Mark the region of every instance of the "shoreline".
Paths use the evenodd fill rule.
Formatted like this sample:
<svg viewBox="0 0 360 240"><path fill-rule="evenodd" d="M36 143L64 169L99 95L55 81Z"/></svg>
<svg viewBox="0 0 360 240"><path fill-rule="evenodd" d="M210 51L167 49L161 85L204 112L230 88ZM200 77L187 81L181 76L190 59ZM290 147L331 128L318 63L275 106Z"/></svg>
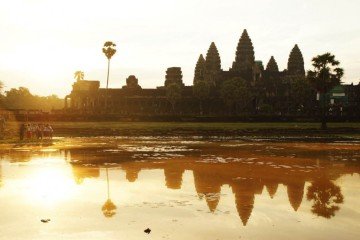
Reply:
<svg viewBox="0 0 360 240"><path fill-rule="evenodd" d="M106 122L102 123L94 122L76 122L72 123L66 122L52 122L51 124L54 130L55 142L60 138L89 137L161 137L166 138L170 137L193 138L201 138L206 139L217 138L222 139L227 138L248 141L257 141L261 139L265 141L279 141L320 142L327 142L342 141L355 142L360 141L360 123L329 123L329 128L326 130L319 129L320 123L245 123L241 122L231 123L207 123L153 122ZM40 143L40 140L33 140L20 142L18 138L18 128L21 122L8 122L5 138L0 140L0 146L2 149L5 145L9 145L28 143ZM46 142L50 140L44 140L41 142Z"/></svg>

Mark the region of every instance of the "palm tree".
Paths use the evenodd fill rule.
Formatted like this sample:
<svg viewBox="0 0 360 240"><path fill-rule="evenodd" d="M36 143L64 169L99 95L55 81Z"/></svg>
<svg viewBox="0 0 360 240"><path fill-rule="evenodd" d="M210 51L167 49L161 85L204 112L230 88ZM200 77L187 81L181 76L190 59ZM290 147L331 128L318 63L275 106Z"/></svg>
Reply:
<svg viewBox="0 0 360 240"><path fill-rule="evenodd" d="M115 50L116 44L110 41L106 41L108 42L105 42L103 47L102 50L105 55L106 56L108 60L108 64L107 79L106 89L108 88L109 74L110 64L110 60L115 53L116 53L116 48Z"/></svg>
<svg viewBox="0 0 360 240"><path fill-rule="evenodd" d="M326 54L316 56L312 60L312 65L315 69L313 71L309 70L307 76L309 80L320 95L321 109L322 115L321 126L322 130L327 128L326 119L327 112L325 108L326 108L326 94L334 87L341 83L341 79L344 74L344 70L338 67L340 63L339 61L335 60L335 56L330 53L324 53Z"/></svg>
<svg viewBox="0 0 360 240"><path fill-rule="evenodd" d="M103 206L102 207L102 211L105 217L109 218L114 216L116 214L116 210L117 208L115 204L111 201L110 196L109 178L108 175L108 169L106 168L107 186L107 199Z"/></svg>
<svg viewBox="0 0 360 240"><path fill-rule="evenodd" d="M77 81L84 80L84 72L78 70L78 72L77 70L74 74L74 77Z"/></svg>

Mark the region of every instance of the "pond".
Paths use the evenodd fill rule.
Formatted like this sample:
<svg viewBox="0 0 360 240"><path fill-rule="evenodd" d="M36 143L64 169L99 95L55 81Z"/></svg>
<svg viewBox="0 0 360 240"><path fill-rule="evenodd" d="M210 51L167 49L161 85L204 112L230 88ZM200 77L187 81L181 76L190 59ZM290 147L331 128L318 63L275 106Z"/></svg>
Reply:
<svg viewBox="0 0 360 240"><path fill-rule="evenodd" d="M25 144L0 152L0 239L188 239L336 239L360 239L360 142L333 142L329 143L254 139L249 140L220 138L140 137L63 138L59 142L43 144ZM149 227L150 233L143 232Z"/></svg>

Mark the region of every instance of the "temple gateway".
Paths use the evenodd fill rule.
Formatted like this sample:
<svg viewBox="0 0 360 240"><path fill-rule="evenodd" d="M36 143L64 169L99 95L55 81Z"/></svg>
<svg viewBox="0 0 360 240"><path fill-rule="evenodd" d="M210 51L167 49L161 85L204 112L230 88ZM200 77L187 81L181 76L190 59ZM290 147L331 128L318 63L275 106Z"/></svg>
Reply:
<svg viewBox="0 0 360 240"><path fill-rule="evenodd" d="M317 112L318 104L316 100L316 93L306 83L303 54L296 43L289 55L287 69L280 71L275 58L271 57L265 67L261 61L255 60L255 54L253 45L247 31L244 30L237 45L235 58L230 69L226 71L222 69L220 55L214 42L211 43L205 57L201 53L198 59L194 71L193 86L184 86L182 72L180 67L171 67L166 70L164 85L151 89L145 89L140 86L137 77L131 74L126 80L126 85L121 88L113 89L100 88L100 81L78 80L73 84L71 93L65 97L65 112L72 113L91 114L106 113L130 116L192 115L224 116L231 114L239 115L244 114L270 114L277 115L296 114L309 115ZM348 113L357 114L351 109L359 109L360 95L360 85L342 85L341 88L337 88L336 97L332 97L331 92L329 98L332 114L343 114ZM235 85L246 87L248 94L242 94L239 102L231 98L234 93L231 88L230 82ZM295 96L296 93L303 94L298 88L305 88L308 96Z"/></svg>

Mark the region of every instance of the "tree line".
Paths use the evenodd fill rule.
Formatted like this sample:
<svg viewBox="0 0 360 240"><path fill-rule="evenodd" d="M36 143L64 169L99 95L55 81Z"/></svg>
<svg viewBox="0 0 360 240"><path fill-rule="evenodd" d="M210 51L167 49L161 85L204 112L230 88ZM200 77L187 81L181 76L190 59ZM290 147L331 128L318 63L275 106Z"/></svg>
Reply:
<svg viewBox="0 0 360 240"><path fill-rule="evenodd" d="M47 111L58 109L62 109L64 107L64 103L63 99L61 99L56 95L44 96L40 96L32 94L28 88L22 87L17 88L13 88L8 91L3 92L4 86L0 81L0 109L24 109L28 110L33 109Z"/></svg>

